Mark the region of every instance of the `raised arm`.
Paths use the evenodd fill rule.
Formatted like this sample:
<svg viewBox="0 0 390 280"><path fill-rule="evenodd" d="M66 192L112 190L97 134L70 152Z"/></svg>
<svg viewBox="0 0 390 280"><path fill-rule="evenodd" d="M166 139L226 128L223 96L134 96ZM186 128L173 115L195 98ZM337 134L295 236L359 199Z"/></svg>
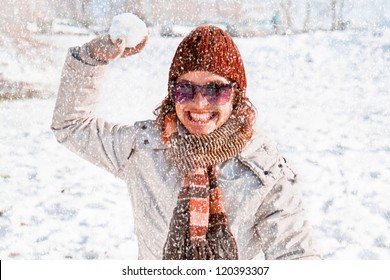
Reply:
<svg viewBox="0 0 390 280"><path fill-rule="evenodd" d="M83 158L119 176L123 165L132 151L134 140L134 126L114 124L95 117L95 111L99 98L99 89L106 66L110 61L120 56L128 56L139 52L146 45L146 38L134 48L125 49L120 39L113 43L107 34L95 39L81 47L70 48L63 69L51 127L58 141Z"/></svg>

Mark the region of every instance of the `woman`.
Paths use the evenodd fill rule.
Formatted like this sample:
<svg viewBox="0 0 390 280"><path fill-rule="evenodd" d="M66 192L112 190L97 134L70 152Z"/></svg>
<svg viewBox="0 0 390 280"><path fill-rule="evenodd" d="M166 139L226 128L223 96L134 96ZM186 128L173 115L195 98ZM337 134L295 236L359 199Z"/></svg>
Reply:
<svg viewBox="0 0 390 280"><path fill-rule="evenodd" d="M139 259L251 259L262 251L267 259L296 259L319 258L311 244L311 231L305 219L301 203L301 197L295 185L295 175L270 142L262 136L254 134L253 127L255 112L246 94L246 79L244 66L238 49L229 34L214 26L200 26L191 32L179 45L170 67L167 97L156 110L157 120L137 122L133 125L122 125L110 123L94 117L93 113L98 99L97 92L99 81L108 62L120 56L125 57L139 52L145 47L147 37L135 47L125 49L120 39L113 43L108 36L99 37L81 47L71 48L67 57L54 113L52 128L59 142L84 158L116 175L127 182L132 200L139 251Z"/></svg>

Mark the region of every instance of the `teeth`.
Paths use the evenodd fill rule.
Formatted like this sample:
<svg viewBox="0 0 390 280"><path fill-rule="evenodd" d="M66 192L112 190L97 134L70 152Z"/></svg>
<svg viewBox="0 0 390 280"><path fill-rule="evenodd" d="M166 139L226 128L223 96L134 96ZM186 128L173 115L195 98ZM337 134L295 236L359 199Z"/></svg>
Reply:
<svg viewBox="0 0 390 280"><path fill-rule="evenodd" d="M195 113L190 113L191 118L196 121L206 121L211 119L213 115L212 113L201 113L203 114Z"/></svg>

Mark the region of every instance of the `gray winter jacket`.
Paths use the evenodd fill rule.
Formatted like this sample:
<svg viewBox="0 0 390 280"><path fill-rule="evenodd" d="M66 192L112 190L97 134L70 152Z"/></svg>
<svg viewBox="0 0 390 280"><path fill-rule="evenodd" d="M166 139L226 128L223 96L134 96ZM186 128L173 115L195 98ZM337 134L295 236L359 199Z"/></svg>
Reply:
<svg viewBox="0 0 390 280"><path fill-rule="evenodd" d="M98 88L106 65L88 65L79 48L72 48L67 56L63 71L52 123L52 129L58 141L85 159L107 170L127 183L134 213L135 232L138 239L139 259L161 259L170 221L182 181L180 173L166 157L167 148L161 140L161 132L154 125L154 121L143 121L130 125L113 124L95 117L94 112L98 99ZM277 151L274 145L263 136L256 135L239 155L217 166L217 175L229 221L230 228L236 239L240 259L252 259L262 251L266 259L315 259L319 257L312 247L311 229L306 221L299 191L295 184L295 175Z"/></svg>

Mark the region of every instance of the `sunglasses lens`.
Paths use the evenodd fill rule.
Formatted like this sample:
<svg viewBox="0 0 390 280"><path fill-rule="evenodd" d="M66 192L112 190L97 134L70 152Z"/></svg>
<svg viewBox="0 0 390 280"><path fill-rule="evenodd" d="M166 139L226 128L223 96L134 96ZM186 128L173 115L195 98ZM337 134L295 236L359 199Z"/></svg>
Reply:
<svg viewBox="0 0 390 280"><path fill-rule="evenodd" d="M193 99L194 95L194 92L193 87L191 84L187 83L176 83L173 89L173 97L175 102L183 103L188 102Z"/></svg>
<svg viewBox="0 0 390 280"><path fill-rule="evenodd" d="M211 84L204 87L203 95L209 102L213 104L222 105L229 101L231 93L231 88L230 84Z"/></svg>

